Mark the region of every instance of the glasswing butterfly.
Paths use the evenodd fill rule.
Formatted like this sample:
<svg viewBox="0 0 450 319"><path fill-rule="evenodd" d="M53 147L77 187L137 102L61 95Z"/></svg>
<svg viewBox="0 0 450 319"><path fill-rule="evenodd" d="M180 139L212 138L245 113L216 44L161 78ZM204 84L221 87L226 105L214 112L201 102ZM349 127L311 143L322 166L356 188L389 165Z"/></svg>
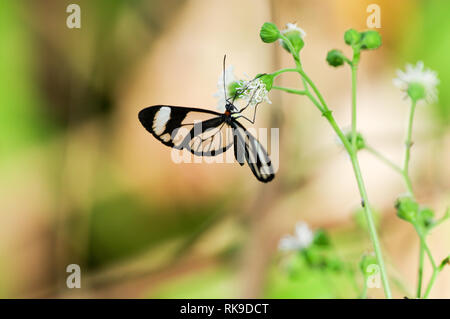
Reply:
<svg viewBox="0 0 450 319"><path fill-rule="evenodd" d="M252 121L241 113L251 105L253 96L251 96L246 106L240 109L234 104L237 97L247 90L246 87L237 89L232 99L226 97L225 76L225 56L223 62L223 79L225 94L225 112L221 113L205 109L165 105L156 105L145 108L139 112L138 117L144 128L165 145L180 150L185 149L198 156L214 156L224 153L233 146L235 160L241 165L246 161L255 177L262 182L269 182L274 178L275 174L273 166L268 153L261 144L237 119L242 118L254 124L256 115L256 108L261 102L254 103L254 113ZM233 134L228 134L230 129ZM259 77L255 77L250 83Z"/></svg>

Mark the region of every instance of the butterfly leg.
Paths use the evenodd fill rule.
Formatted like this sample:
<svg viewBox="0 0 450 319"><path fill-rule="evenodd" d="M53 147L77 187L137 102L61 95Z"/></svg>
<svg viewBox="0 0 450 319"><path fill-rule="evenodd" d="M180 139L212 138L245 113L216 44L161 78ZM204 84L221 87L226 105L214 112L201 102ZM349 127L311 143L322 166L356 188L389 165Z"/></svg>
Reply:
<svg viewBox="0 0 450 319"><path fill-rule="evenodd" d="M241 117L253 124L255 123L256 117L257 107L258 107L260 103L257 103L254 108L254 110L253 119L251 120L245 116L241 114L237 117L235 118L239 118Z"/></svg>

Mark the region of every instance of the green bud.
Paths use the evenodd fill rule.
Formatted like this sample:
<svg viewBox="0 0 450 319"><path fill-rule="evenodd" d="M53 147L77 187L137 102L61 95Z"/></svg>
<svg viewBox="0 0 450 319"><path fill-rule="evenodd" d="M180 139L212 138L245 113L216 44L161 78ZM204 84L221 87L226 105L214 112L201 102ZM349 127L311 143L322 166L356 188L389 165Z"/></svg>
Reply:
<svg viewBox="0 0 450 319"><path fill-rule="evenodd" d="M255 77L258 78L265 84L267 91L270 91L273 85L274 76L271 74L259 74Z"/></svg>
<svg viewBox="0 0 450 319"><path fill-rule="evenodd" d="M407 92L408 96L414 101L417 101L424 98L426 94L425 89L423 85L419 83L410 83L408 87Z"/></svg>
<svg viewBox="0 0 450 319"><path fill-rule="evenodd" d="M359 43L361 39L361 33L360 33L354 29L350 29L346 31L344 35L344 40L346 44L351 45L355 45Z"/></svg>
<svg viewBox="0 0 450 319"><path fill-rule="evenodd" d="M375 49L381 46L382 43L381 36L378 32L373 30L369 30L362 33L361 44L361 49Z"/></svg>
<svg viewBox="0 0 450 319"><path fill-rule="evenodd" d="M377 260L374 254L364 254L359 264L360 269L365 277L367 277L373 274L373 270L371 266L374 265L378 265Z"/></svg>
<svg viewBox="0 0 450 319"><path fill-rule="evenodd" d="M412 197L408 196L403 196L398 198L395 206L397 210L397 216L400 218L412 223L416 222L419 208L418 204L415 201Z"/></svg>
<svg viewBox="0 0 450 319"><path fill-rule="evenodd" d="M314 236L313 243L314 245L326 247L331 245L330 240L328 234L323 230L319 229L314 232Z"/></svg>
<svg viewBox="0 0 450 319"><path fill-rule="evenodd" d="M300 32L295 30L291 30L293 31L285 32L284 34L290 42L297 54L298 53L299 53L302 48L304 47L304 41ZM290 53L292 53L289 47L285 42L284 40L281 40L281 43L282 47Z"/></svg>
<svg viewBox="0 0 450 319"><path fill-rule="evenodd" d="M361 133L357 132L356 135L356 148L358 151L365 148L366 147L364 138L363 137ZM352 132L348 132L346 135L347 140L351 143L352 143L352 137L353 139Z"/></svg>
<svg viewBox="0 0 450 319"><path fill-rule="evenodd" d="M260 37L262 41L266 43L270 43L274 42L278 40L280 36L280 32L275 24L267 22L265 23L264 23L260 30Z"/></svg>
<svg viewBox="0 0 450 319"><path fill-rule="evenodd" d="M345 57L343 53L339 50L333 49L334 50L330 50L327 55L326 60L328 63L330 65L334 67L338 67L344 64Z"/></svg>

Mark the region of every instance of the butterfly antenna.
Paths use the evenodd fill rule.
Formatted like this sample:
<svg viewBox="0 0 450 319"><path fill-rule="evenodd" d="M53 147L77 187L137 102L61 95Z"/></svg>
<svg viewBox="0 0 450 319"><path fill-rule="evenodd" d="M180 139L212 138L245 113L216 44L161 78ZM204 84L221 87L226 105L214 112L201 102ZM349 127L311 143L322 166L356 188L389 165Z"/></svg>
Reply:
<svg viewBox="0 0 450 319"><path fill-rule="evenodd" d="M223 83L224 89L225 101L227 101L227 97L225 77L225 72L226 58L226 54L224 55L223 64Z"/></svg>

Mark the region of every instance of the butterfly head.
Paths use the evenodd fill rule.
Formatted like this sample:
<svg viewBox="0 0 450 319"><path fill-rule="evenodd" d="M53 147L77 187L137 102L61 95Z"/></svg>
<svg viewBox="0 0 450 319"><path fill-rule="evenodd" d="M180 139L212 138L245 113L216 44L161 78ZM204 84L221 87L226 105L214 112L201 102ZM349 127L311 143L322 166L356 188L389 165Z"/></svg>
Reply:
<svg viewBox="0 0 450 319"><path fill-rule="evenodd" d="M225 109L226 111L224 112L229 112L230 114L239 110L237 108L233 103L227 101L226 106L225 104Z"/></svg>

